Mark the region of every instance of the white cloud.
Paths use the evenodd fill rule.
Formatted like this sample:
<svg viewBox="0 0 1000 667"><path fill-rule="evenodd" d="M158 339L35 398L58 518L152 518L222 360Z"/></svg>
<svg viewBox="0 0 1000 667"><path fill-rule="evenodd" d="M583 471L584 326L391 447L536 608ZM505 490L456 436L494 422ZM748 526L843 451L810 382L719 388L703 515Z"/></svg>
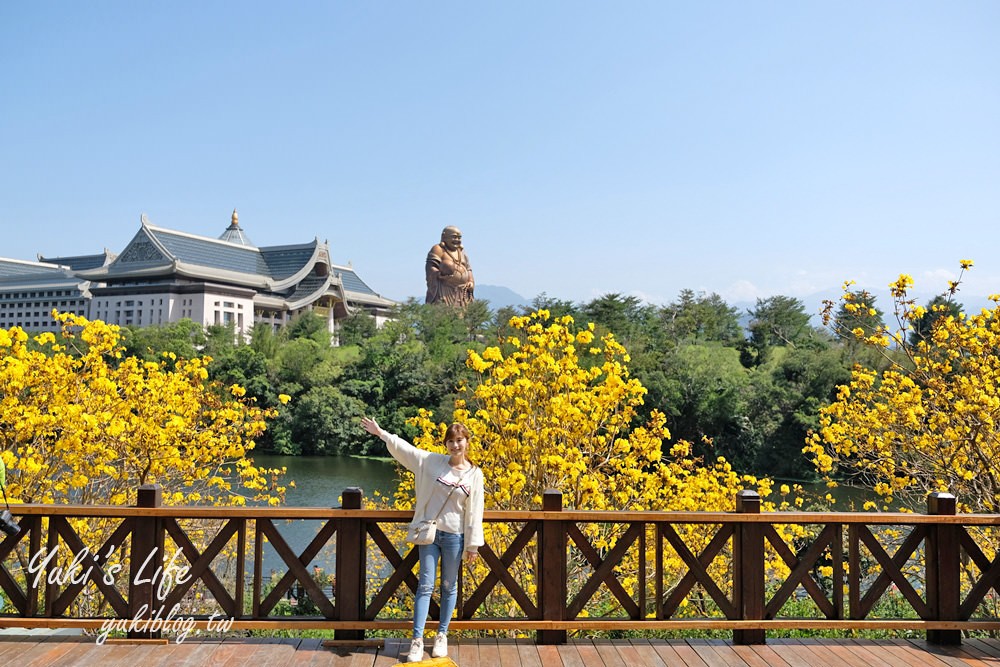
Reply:
<svg viewBox="0 0 1000 667"><path fill-rule="evenodd" d="M745 280L738 280L722 290L721 296L728 302L735 302L754 301L759 297L766 296L761 289L749 281Z"/></svg>

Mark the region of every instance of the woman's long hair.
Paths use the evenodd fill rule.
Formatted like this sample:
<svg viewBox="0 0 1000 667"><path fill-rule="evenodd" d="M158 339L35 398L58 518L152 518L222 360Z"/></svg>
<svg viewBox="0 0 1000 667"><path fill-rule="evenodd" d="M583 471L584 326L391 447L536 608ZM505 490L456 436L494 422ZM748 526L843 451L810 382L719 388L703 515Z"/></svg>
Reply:
<svg viewBox="0 0 1000 667"><path fill-rule="evenodd" d="M444 439L445 443L458 437L464 437L467 441L467 443L471 443L471 434L467 427L464 424L455 422L451 424L446 431ZM468 456L468 446L465 455L465 460L471 465L475 466L475 462Z"/></svg>

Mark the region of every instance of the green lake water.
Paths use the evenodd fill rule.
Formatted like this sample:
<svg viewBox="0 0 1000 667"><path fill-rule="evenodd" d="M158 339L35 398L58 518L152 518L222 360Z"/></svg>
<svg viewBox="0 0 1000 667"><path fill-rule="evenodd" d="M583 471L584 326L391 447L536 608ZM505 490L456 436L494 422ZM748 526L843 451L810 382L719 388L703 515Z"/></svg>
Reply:
<svg viewBox="0 0 1000 667"><path fill-rule="evenodd" d="M295 481L295 487L288 487L284 505L291 507L339 507L341 492L350 487L361 487L366 498L371 498L376 490L386 495L396 488L396 466L391 460L354 457L310 457L255 454L253 458L256 466L274 468L287 467L284 482ZM317 520L294 520L276 523L276 527L296 553L301 553L325 523ZM264 577L283 572L286 568L271 544L265 544L263 553ZM332 540L307 567L317 565L331 573L335 564Z"/></svg>

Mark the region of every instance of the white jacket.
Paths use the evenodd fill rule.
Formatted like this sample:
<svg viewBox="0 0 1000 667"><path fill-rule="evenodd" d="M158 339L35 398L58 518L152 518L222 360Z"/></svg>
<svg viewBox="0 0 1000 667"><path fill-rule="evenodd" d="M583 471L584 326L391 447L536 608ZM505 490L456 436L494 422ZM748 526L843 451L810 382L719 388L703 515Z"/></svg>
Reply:
<svg viewBox="0 0 1000 667"><path fill-rule="evenodd" d="M434 519L440 507L428 507L433 488L439 478L451 472L451 468L448 455L431 452L419 449L398 436L383 430L381 439L387 444L389 453L415 476L415 487L414 522ZM471 471L470 475L465 481L471 488L466 504L464 520L464 547L466 551L477 551L479 546L485 545L483 529L484 495L482 470L477 466Z"/></svg>

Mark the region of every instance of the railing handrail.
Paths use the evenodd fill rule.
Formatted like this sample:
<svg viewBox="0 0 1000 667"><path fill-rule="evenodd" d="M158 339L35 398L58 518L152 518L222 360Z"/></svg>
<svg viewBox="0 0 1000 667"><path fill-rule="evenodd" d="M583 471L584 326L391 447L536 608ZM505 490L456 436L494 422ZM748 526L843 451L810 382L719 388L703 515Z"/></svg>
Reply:
<svg viewBox="0 0 1000 667"><path fill-rule="evenodd" d="M788 628L797 621L779 615L790 595L801 586L814 601L822 617L800 621L805 628L905 628L925 630L931 642L958 643L963 629L1000 630L1000 618L972 618L992 590L1000 597L1000 555L977 545L972 527L1000 528L999 514L956 514L955 497L940 492L929 496L927 513L806 512L760 512L760 497L753 491L738 492L734 512L581 511L561 509L562 494L548 490L541 510L485 512L485 522L511 524L510 543L486 545L480 551L489 572L470 595L461 594L455 628L536 630L541 643L565 642L568 629L732 629L736 643L762 643L767 629ZM387 601L404 587L415 588L416 549L399 549L381 525L409 522L411 511L363 509L361 489L344 490L342 507L235 507L163 506L159 486L140 487L138 507L25 504L11 506L23 529L16 536L0 537L0 585L21 615L0 617L0 625L93 627L103 619L69 618L64 615L88 581L21 588L4 566L4 560L24 539L32 553L64 543L75 558L86 548L70 518L120 519L105 546L91 545L83 563L97 569L93 579L115 619L129 619L148 613L156 601L149 581L136 583L145 563L163 564L165 539L170 539L189 565L193 583L174 586L160 606L170 607L200 583L240 628L333 628L344 639L360 639L366 630L403 628L409 622L385 613ZM285 519L323 521L318 534L303 551L292 550L276 526ZM322 548L335 548L335 595L330 599L306 568ZM322 618L274 616L276 606L293 585L310 597ZM97 553L111 544L129 546L119 554L130 581L120 589L98 582L108 558ZM211 570L222 549L236 539L235 572L252 572L250 589L239 575L230 591ZM889 586L897 586L913 618L870 618ZM697 586L723 617L677 617L679 606ZM262 544L269 540L287 569L270 590L264 590ZM516 604L499 619L477 615L485 600L501 584ZM582 611L602 585L624 617L592 618ZM219 520L217 531L197 547L178 520ZM386 560L392 574L378 587L369 586L365 569L369 552ZM600 546L585 530L586 524L620 524L614 545ZM797 524L823 527L804 542L788 543L776 527ZM527 557L536 574L533 594L511 575L514 562ZM569 547L588 568L576 590L567 590ZM788 575L765 586L766 549L787 565ZM881 544L873 527L910 526L900 541ZM664 553L668 545L688 569L665 577ZM704 524L698 548L685 542L676 526ZM927 595L913 589L906 564L916 557ZM981 576L960 592L962 562L974 564ZM636 593L627 592L620 579L626 562L635 566ZM823 557L833 570L829 592L820 586L817 572ZM880 567L873 576L864 572L863 548ZM721 556L726 575L717 582L710 568Z"/></svg>
<svg viewBox="0 0 1000 667"><path fill-rule="evenodd" d="M520 521L555 519L599 523L652 523L661 522L685 524L752 523L811 525L817 524L868 525L937 525L1000 526L1000 514L973 514L939 515L902 512L809 511L775 511L752 514L718 511L623 511L566 510L560 511L530 510L488 510L483 513L485 522ZM17 515L36 516L109 517L114 518L137 517L167 517L191 519L263 518L274 519L310 519L361 518L389 522L410 521L414 513L410 510L362 509L344 509L336 507L294 506L224 506L168 505L154 508L102 505L37 504L11 504L12 511Z"/></svg>

